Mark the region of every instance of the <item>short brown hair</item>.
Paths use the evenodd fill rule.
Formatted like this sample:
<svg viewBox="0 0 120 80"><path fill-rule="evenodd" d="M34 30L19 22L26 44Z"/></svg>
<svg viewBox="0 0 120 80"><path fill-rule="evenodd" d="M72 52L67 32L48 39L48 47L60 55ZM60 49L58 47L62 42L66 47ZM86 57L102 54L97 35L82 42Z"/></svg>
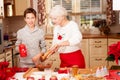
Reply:
<svg viewBox="0 0 120 80"><path fill-rule="evenodd" d="M29 13L33 13L36 18L36 11L32 8L27 8L24 12L24 17L26 17L26 14Z"/></svg>

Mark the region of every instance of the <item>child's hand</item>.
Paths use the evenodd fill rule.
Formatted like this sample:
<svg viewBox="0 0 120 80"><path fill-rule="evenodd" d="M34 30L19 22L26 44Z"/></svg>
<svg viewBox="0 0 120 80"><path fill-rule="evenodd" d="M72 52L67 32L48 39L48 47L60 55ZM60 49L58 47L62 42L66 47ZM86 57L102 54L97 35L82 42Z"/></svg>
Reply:
<svg viewBox="0 0 120 80"><path fill-rule="evenodd" d="M40 57L41 57L43 53L40 53L36 55L32 58L32 61L36 64L34 65L38 65L40 62Z"/></svg>

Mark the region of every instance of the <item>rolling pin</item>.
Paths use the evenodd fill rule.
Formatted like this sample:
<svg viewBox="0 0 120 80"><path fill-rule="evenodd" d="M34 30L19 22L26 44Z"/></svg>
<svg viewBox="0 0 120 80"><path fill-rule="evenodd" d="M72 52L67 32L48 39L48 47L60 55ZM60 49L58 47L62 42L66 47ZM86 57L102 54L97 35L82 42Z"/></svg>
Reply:
<svg viewBox="0 0 120 80"><path fill-rule="evenodd" d="M55 52L58 48L58 46L54 46L53 49L46 50L48 51L42 56L40 58L41 61L44 61L50 56L54 53L55 53Z"/></svg>
<svg viewBox="0 0 120 80"><path fill-rule="evenodd" d="M40 57L41 62L42 61L45 61L48 57L54 53L53 51L49 50L44 54L44 55Z"/></svg>

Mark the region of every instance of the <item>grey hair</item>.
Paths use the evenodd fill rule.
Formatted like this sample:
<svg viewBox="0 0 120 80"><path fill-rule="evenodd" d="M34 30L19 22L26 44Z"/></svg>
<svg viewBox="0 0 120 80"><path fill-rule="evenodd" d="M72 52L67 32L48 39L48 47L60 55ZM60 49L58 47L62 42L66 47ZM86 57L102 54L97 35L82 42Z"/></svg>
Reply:
<svg viewBox="0 0 120 80"><path fill-rule="evenodd" d="M49 15L52 16L67 16L67 10L63 7L60 5L55 5L51 10Z"/></svg>

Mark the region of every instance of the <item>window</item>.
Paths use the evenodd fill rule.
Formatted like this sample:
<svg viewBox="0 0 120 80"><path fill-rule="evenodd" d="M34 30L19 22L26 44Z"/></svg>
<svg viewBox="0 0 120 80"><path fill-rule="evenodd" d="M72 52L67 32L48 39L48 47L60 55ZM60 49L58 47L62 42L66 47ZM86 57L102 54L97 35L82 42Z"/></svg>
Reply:
<svg viewBox="0 0 120 80"><path fill-rule="evenodd" d="M101 9L102 3L101 5L102 0L80 0L80 12L98 12L102 11L102 7ZM84 4L83 5L83 3L84 3Z"/></svg>
<svg viewBox="0 0 120 80"><path fill-rule="evenodd" d="M56 5L61 5L65 8L66 8L67 11L70 12L72 11L72 1L70 0L52 0L52 7Z"/></svg>
<svg viewBox="0 0 120 80"><path fill-rule="evenodd" d="M106 18L105 14L93 14L89 15L86 15L80 16L81 20L80 18L80 22L81 26L83 24L88 24L92 25L93 21L95 20L102 19L106 19Z"/></svg>

